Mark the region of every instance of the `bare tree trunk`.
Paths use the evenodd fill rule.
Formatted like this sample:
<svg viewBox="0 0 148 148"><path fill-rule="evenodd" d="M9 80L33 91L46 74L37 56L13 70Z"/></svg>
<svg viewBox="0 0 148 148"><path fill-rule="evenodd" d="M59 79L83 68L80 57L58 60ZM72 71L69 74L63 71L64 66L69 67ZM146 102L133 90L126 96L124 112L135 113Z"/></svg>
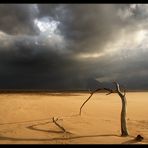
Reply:
<svg viewBox="0 0 148 148"><path fill-rule="evenodd" d="M122 99L122 104L121 117L121 132L122 134L120 135L124 136L128 136L128 133L126 125L126 98L124 97L120 98Z"/></svg>
<svg viewBox="0 0 148 148"><path fill-rule="evenodd" d="M128 132L126 124L126 113L127 105L126 107L127 104L125 94L125 90L123 95L122 92L121 92L119 84L116 82L114 82L116 86L116 90L121 99L122 103L121 116L121 136L128 136L129 135Z"/></svg>

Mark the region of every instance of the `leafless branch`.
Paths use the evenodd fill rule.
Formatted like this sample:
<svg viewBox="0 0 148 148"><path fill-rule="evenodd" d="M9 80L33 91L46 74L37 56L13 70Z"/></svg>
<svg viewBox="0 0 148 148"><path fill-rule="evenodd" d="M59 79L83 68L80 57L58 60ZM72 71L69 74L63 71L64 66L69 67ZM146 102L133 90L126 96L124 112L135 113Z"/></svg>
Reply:
<svg viewBox="0 0 148 148"><path fill-rule="evenodd" d="M125 98L126 93L126 89L124 89L124 93L123 95Z"/></svg>
<svg viewBox="0 0 148 148"><path fill-rule="evenodd" d="M120 85L119 87L119 84L115 81L112 82L115 84L117 93L124 97L125 97L126 93L126 90L124 86L122 85L123 86ZM122 92L120 88L122 87L122 91L123 90Z"/></svg>
<svg viewBox="0 0 148 148"><path fill-rule="evenodd" d="M97 89L92 92L91 92L90 96L85 100L87 101L84 101L84 102L81 106L80 108L79 115L81 115L82 109L83 107L86 103L87 102L89 101L93 94L97 92L97 91L104 90L109 91L109 93L105 95L108 95L112 93L114 93L114 91L110 89L106 88L99 88Z"/></svg>
<svg viewBox="0 0 148 148"><path fill-rule="evenodd" d="M79 115L81 115L81 112L82 108L88 100L92 97L93 93L91 93L91 95L87 98L89 99L85 99L87 100L81 105Z"/></svg>

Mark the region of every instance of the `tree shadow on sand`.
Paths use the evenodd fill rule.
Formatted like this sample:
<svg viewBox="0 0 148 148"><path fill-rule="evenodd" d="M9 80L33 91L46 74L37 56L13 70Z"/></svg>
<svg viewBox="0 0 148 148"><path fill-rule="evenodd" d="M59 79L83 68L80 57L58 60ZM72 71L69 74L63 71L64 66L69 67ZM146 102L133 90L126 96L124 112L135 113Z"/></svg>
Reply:
<svg viewBox="0 0 148 148"><path fill-rule="evenodd" d="M120 135L112 134L101 134L85 135L76 135L72 133L68 132L64 132L61 130L47 130L39 128L37 128L37 126L42 125L49 124L50 122L50 124L54 122L48 121L46 122L34 124L30 126L25 127L28 128L30 130L38 131L41 132L45 132L51 134L53 134L54 133L59 135L60 136L62 137L46 138L25 138L11 137L0 135L0 140L4 140L17 141L36 141L40 142L38 141L42 142L49 141L49 142L51 141L55 141L60 140L58 141L65 140L70 140L75 139L86 138L101 137L121 137ZM125 144L127 143L122 143ZM128 144L128 141L127 142Z"/></svg>
<svg viewBox="0 0 148 148"><path fill-rule="evenodd" d="M62 140L67 140L76 139L83 138L98 137L105 137L112 136L121 137L118 135L113 135L115 134L111 135L84 135L80 136L66 137L61 137L53 138L43 139L39 138L41 139L31 138L16 138L4 136L0 135L0 140L4 140L19 141L47 141Z"/></svg>
<svg viewBox="0 0 148 148"><path fill-rule="evenodd" d="M132 139L132 140L128 140L128 141L123 142L122 144L144 144L144 143L148 143L148 140L147 139L145 139L141 141L137 141L138 140ZM143 142L145 142L143 143ZM141 142L142 142L142 143Z"/></svg>
<svg viewBox="0 0 148 148"><path fill-rule="evenodd" d="M45 132L51 134L49 133L53 134L53 133L57 134L62 137L46 138L24 138L12 137L4 136L0 134L0 140L4 140L17 141L38 141L42 142L47 141L65 140L69 140L76 139L84 138L99 137L121 137L120 135L112 134L101 134L85 135L76 135L70 132L64 132L61 130L47 130L39 128L36 127L40 125L45 125L50 123L50 124L54 122L48 120L48 121L40 123L38 123L25 127L28 128L30 130L38 131L41 132ZM16 124L21 123L32 122L34 121L26 121L22 122L10 123L5 123L8 124ZM36 121L41 121L42 119L40 120L33 120ZM0 124L1 125L6 125L4 124ZM48 119L44 119L42 120L46 120ZM73 116L78 116L76 115L75 115ZM125 142L124 144L126 144Z"/></svg>
<svg viewBox="0 0 148 148"><path fill-rule="evenodd" d="M64 134L61 136L65 135L67 137L63 137L49 138L46 139L42 138L38 139L36 138L19 138L9 137L1 135L0 136L0 140L4 140L17 141L42 141L40 142L44 141L48 141L61 140L67 140L76 139L83 138L98 137L105 137L114 136L119 137L121 136L114 134L112 134L108 135L110 134L98 135L100 134L92 135L86 135L74 136L74 134L69 132L64 132L60 130L56 131L58 130L48 130L37 128L37 126L41 125L45 125L50 123L50 124L54 122L48 121L46 122L34 124L30 126L25 127L31 130L42 132L45 132L51 134L49 133L53 134L51 133L61 134L59 135ZM18 122L21 123L27 123L25 122ZM14 123L9 123L12 124Z"/></svg>
<svg viewBox="0 0 148 148"><path fill-rule="evenodd" d="M129 140L122 143L123 144L139 144L137 143L141 144L139 142L134 139L130 140Z"/></svg>
<svg viewBox="0 0 148 148"><path fill-rule="evenodd" d="M51 130L47 130L36 128L35 127L35 126L44 125L49 123L53 123L49 121L48 122L35 124L30 126L25 127L31 130L43 132L52 133L63 133L63 131L59 131Z"/></svg>

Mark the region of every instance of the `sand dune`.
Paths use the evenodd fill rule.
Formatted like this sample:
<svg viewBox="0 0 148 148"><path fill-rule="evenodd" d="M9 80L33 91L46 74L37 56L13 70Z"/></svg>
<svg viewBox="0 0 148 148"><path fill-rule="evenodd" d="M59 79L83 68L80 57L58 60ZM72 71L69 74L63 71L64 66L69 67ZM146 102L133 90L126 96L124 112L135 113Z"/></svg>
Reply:
<svg viewBox="0 0 148 148"><path fill-rule="evenodd" d="M86 93L54 93L36 94L30 93L18 94L20 93L12 94L1 94L0 97L0 143L3 144L26 144L30 143L41 144L136 144L143 144L148 143L148 106L147 108L148 101L148 93L144 92L135 92L131 93L127 93L127 124L130 136L128 137L120 137L120 119L121 101L118 95L114 94L107 96L103 93L99 93L95 94L87 104L83 108L81 117L78 115L80 107L84 100L90 95ZM58 124L64 127L67 132L63 132L60 128L53 123L52 116L58 118ZM133 138L140 134L145 138L142 142L136 142Z"/></svg>

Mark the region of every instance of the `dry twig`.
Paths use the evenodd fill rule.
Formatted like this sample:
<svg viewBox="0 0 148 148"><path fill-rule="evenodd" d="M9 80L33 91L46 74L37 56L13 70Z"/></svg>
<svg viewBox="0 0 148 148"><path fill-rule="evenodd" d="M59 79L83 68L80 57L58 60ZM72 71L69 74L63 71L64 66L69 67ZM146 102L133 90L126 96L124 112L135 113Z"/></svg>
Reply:
<svg viewBox="0 0 148 148"><path fill-rule="evenodd" d="M55 120L53 116L52 121L53 119L53 123L55 123L55 125L59 127L63 132L65 132L67 131L63 128L65 127L63 127L57 123L58 119L57 117Z"/></svg>

